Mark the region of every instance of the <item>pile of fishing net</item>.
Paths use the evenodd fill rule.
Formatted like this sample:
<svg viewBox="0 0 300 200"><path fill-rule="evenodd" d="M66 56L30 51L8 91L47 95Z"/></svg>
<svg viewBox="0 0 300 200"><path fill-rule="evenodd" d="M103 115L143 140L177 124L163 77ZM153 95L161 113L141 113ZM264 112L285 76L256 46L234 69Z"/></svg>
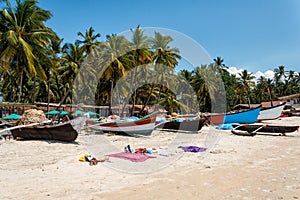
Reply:
<svg viewBox="0 0 300 200"><path fill-rule="evenodd" d="M18 125L25 125L35 123L39 123L44 122L48 120L46 116L42 110L32 109L28 110L26 110L18 121Z"/></svg>

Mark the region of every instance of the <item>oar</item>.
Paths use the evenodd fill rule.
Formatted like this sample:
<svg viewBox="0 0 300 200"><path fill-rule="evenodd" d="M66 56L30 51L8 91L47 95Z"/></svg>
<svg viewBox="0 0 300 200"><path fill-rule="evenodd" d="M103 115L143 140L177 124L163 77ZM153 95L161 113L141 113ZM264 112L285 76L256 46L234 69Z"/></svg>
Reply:
<svg viewBox="0 0 300 200"><path fill-rule="evenodd" d="M256 133L257 132L261 129L269 125L265 124L263 125L262 126L258 128L254 131L251 133Z"/></svg>

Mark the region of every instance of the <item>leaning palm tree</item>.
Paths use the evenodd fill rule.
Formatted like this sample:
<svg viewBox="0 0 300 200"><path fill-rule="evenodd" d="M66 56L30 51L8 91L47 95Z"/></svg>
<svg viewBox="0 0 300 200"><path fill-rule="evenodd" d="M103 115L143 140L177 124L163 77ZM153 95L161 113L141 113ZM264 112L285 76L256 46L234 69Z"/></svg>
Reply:
<svg viewBox="0 0 300 200"><path fill-rule="evenodd" d="M37 0L25 0L27 1L16 0L16 8L12 7L9 1L6 1L7 7L2 10L0 15L1 29L1 52L0 57L1 67L6 70L14 66L20 72L19 87L19 96L18 101L21 100L23 77L25 74L30 77L36 75L41 79L46 80L46 75L41 63L38 61L41 59L46 60L47 54L45 50L46 46L49 44L51 39L57 37L53 31L44 24L52 15L50 11L44 10L37 6Z"/></svg>

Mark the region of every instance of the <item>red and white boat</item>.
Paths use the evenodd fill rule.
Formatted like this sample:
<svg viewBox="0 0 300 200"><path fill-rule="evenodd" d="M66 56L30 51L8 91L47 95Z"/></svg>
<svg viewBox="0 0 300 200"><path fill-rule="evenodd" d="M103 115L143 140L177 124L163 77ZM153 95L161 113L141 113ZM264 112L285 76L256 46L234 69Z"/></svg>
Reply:
<svg viewBox="0 0 300 200"><path fill-rule="evenodd" d="M129 135L150 135L154 129L155 127L156 116L157 112L153 112L153 113L138 119L129 121L127 120L121 121L123 120L105 122L107 121L90 121L92 120L87 121L88 127L101 132L108 133L124 134Z"/></svg>

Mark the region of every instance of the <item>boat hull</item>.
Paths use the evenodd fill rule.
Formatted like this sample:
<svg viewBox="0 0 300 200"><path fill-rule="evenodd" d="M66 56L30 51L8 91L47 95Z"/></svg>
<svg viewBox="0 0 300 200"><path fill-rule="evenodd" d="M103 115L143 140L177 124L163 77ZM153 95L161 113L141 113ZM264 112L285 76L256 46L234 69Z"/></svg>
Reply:
<svg viewBox="0 0 300 200"><path fill-rule="evenodd" d="M246 124L244 125L236 126L235 129L232 130L232 133L239 135L255 135L256 133L256 132L275 133L280 133L282 134L294 132L298 130L299 128L299 126L284 126L266 125L250 125Z"/></svg>
<svg viewBox="0 0 300 200"><path fill-rule="evenodd" d="M257 121L268 120L276 119L280 117L282 113L283 109L285 105L285 103L278 105L273 107L267 108L263 110L261 110L257 119Z"/></svg>
<svg viewBox="0 0 300 200"><path fill-rule="evenodd" d="M61 141L70 142L75 141L78 135L78 133L73 127L70 123L61 123L63 124L49 125L41 125L30 127L25 127L12 130L11 131L14 138L18 138L26 140L57 140Z"/></svg>
<svg viewBox="0 0 300 200"><path fill-rule="evenodd" d="M185 131L196 132L201 130L204 125L206 121L205 119L195 119L197 120L192 120L190 121L186 120L181 122L175 121L175 120L157 124L156 128L166 129L171 130L176 130Z"/></svg>
<svg viewBox="0 0 300 200"><path fill-rule="evenodd" d="M248 124L256 122L261 109L261 106L259 106L259 107L245 111L234 113L227 114L225 115L223 123L225 124L230 123L235 123Z"/></svg>
<svg viewBox="0 0 300 200"><path fill-rule="evenodd" d="M124 121L106 122L102 123L95 121L88 121L87 123L89 127L90 128L94 130L99 131L106 133L126 134L127 135L150 135L154 129L155 125L156 114L152 114L144 117L135 121Z"/></svg>

